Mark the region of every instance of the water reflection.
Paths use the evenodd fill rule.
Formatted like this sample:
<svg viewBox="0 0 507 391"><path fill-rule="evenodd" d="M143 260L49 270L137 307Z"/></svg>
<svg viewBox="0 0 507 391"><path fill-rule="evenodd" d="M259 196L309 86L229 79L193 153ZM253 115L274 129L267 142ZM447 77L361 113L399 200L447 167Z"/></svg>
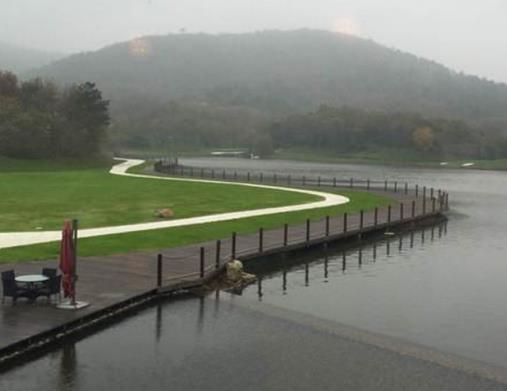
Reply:
<svg viewBox="0 0 507 391"><path fill-rule="evenodd" d="M156 320L155 324L156 326L155 331L156 341L159 342L162 335L162 305L163 304L159 303L156 306Z"/></svg>
<svg viewBox="0 0 507 391"><path fill-rule="evenodd" d="M201 333L204 326L205 308L205 297L201 295L198 299L199 302L198 313L197 330L199 334Z"/></svg>
<svg viewBox="0 0 507 391"><path fill-rule="evenodd" d="M74 384L76 383L77 369L78 363L77 359L77 355L75 343L69 342L68 344L64 345L60 353L61 357L60 364L58 386L58 391L66 391L72 389Z"/></svg>
<svg viewBox="0 0 507 391"><path fill-rule="evenodd" d="M368 265L373 265L377 259L377 251L384 247L387 259L391 257L391 247L393 242L397 243L399 255L404 252L404 244L408 242L411 250L416 246L415 234L420 230L420 247L432 244L436 239L434 233L438 229L438 239L442 239L447 233L447 221L443 221L437 225L401 234L396 237L391 236L371 241L353 250L345 250L337 251L325 245L323 251L318 251L311 254L292 259L292 266L283 268L283 264L270 259L266 264L255 264L247 265L246 271L257 274L257 297L260 302L265 295L263 288L263 283L266 279L271 285L273 279L281 278L281 289L284 295L288 293L288 280L296 281L302 273L303 287L309 287L311 283L328 283L334 274L345 275L347 270L362 271L367 271ZM324 271L323 278L319 277L319 273L311 273L312 269L320 269L322 266ZM425 234L428 230L431 234L432 241L425 243ZM281 269L273 269L273 264L278 265ZM355 263L350 263L349 259L356 259ZM312 262L307 261L312 258Z"/></svg>

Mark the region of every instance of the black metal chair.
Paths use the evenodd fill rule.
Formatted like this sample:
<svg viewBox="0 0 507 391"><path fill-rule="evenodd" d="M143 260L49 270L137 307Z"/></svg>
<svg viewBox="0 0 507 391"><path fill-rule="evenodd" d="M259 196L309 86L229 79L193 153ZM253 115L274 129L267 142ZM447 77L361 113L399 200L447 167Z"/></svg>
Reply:
<svg viewBox="0 0 507 391"><path fill-rule="evenodd" d="M6 270L8 271L1 272L1 276L2 280L5 279L15 279L15 274L14 270Z"/></svg>
<svg viewBox="0 0 507 391"><path fill-rule="evenodd" d="M18 286L15 280L15 276L14 271L7 271L2 273L2 278L3 292L2 303L5 303L5 297L11 297L14 305L19 297L31 298L31 294L29 290Z"/></svg>
<svg viewBox="0 0 507 391"><path fill-rule="evenodd" d="M48 281L47 280L42 288L37 289L36 294L37 297L41 296L45 296L49 302L52 295L58 295L61 299L61 283L62 275L56 275L50 277Z"/></svg>
<svg viewBox="0 0 507 391"><path fill-rule="evenodd" d="M57 269L55 268L43 268L42 271L42 275L49 277L53 277L57 275Z"/></svg>

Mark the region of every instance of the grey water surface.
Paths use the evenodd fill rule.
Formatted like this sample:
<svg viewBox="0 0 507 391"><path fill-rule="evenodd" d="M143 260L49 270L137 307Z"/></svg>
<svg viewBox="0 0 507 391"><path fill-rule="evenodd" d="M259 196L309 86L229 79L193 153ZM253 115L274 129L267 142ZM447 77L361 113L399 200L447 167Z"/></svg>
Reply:
<svg viewBox="0 0 507 391"><path fill-rule="evenodd" d="M455 369L452 364L445 366L341 336L342 326L386 336L499 367L507 367L507 240L507 174L502 172L318 164L228 159L185 159L185 164L313 175L400 180L448 190L452 199L448 224L369 244L346 252L344 268L342 252L331 250L328 254L314 253L291 260L292 266L278 270L261 267L262 283L248 287L239 297L223 291L204 298L162 303L85 339L72 343L0 375L0 389L13 390L202 390L309 390L347 389L354 390L501 390L506 386Z"/></svg>

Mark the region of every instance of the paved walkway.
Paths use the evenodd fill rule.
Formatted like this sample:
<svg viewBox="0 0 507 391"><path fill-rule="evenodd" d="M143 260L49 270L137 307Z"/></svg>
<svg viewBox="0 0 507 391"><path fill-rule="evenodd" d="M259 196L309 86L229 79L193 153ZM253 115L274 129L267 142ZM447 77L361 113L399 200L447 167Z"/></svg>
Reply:
<svg viewBox="0 0 507 391"><path fill-rule="evenodd" d="M181 219L107 227L84 229L79 230L79 238L95 237L116 234L186 226L232 220L244 218L314 209L339 205L349 202L348 198L335 194L317 191L249 183L243 183L197 179L162 177L128 173L128 169L144 163L144 160L126 159L116 159L124 161L114 166L109 172L113 175L117 175L155 180L209 183L250 187L274 190L280 190L322 197L321 201L295 205L225 213ZM61 231L38 231L34 232L24 232L0 233L0 249L12 247L58 241L61 237Z"/></svg>

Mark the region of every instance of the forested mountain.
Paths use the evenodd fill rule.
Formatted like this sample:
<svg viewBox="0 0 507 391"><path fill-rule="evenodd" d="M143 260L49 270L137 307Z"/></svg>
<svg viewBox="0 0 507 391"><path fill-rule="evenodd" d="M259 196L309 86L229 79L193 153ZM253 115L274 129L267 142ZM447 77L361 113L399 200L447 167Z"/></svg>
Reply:
<svg viewBox="0 0 507 391"><path fill-rule="evenodd" d="M316 109L321 104L336 106L346 105L359 108L389 111L409 111L431 116L479 120L506 117L507 86L454 72L438 64L360 38L323 31L300 30L288 32L271 31L255 33L210 35L202 34L187 34L146 37L106 47L98 51L74 55L38 70L29 75L48 77L64 83L92 81L101 86L107 98L112 100L113 108L129 97L141 95L163 101L182 99L225 106L247 106L277 115Z"/></svg>
<svg viewBox="0 0 507 391"><path fill-rule="evenodd" d="M9 70L17 73L26 71L43 66L63 57L65 56L60 53L48 52L24 48L0 42L0 70Z"/></svg>

